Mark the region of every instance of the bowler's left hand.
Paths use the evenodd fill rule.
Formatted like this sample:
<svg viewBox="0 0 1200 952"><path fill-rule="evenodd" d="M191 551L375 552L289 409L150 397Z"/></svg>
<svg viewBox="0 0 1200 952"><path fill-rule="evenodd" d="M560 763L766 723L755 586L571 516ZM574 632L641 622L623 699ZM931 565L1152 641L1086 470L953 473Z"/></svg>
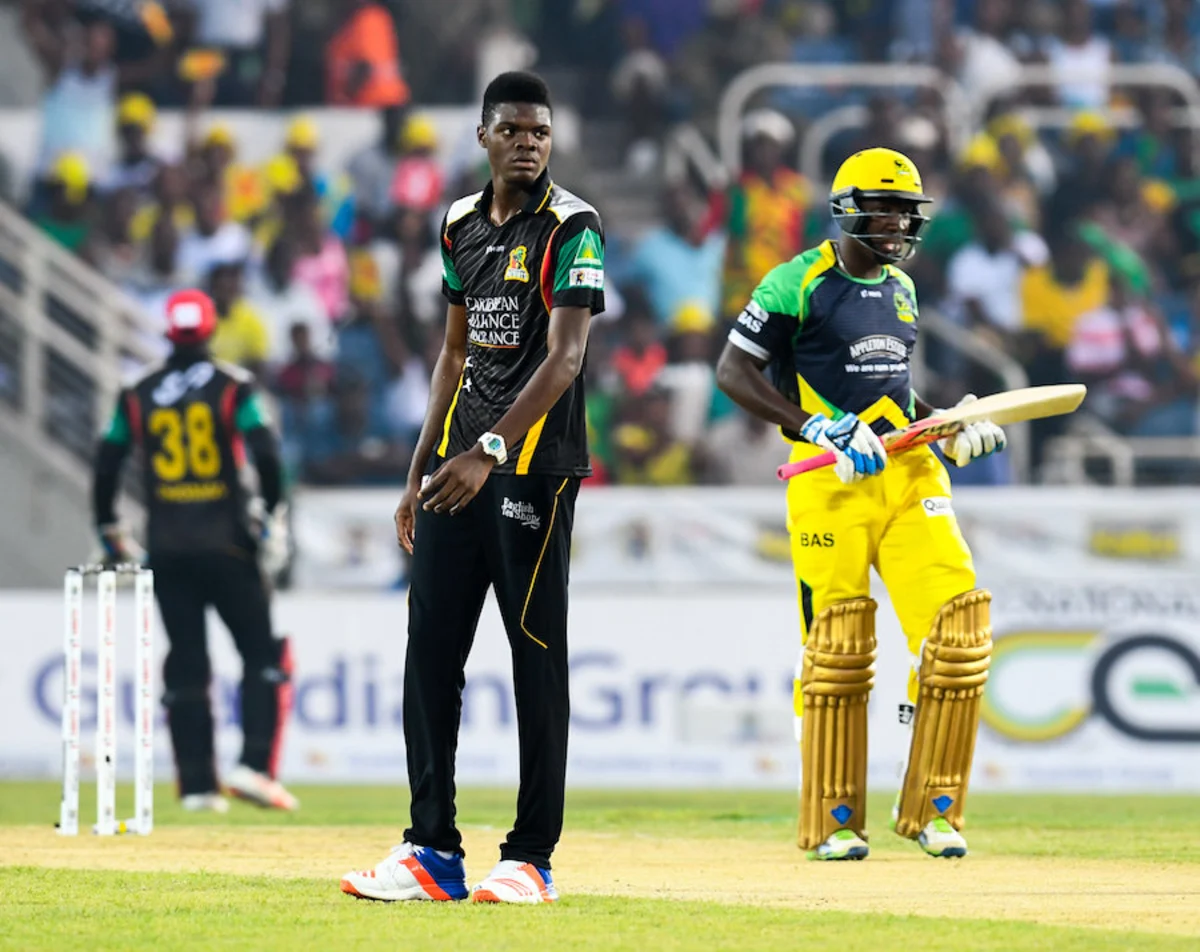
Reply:
<svg viewBox="0 0 1200 952"><path fill-rule="evenodd" d="M483 452L482 447L477 445L442 464L431 476L418 495L424 510L455 515L465 507L479 492L495 464L495 459Z"/></svg>

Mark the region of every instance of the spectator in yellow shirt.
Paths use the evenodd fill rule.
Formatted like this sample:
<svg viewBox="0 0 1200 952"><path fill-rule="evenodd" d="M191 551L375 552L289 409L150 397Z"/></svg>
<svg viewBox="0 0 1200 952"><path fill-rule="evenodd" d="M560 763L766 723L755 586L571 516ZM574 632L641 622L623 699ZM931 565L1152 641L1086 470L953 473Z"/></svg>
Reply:
<svg viewBox="0 0 1200 952"><path fill-rule="evenodd" d="M1022 276L1021 295L1024 329L1024 352L1016 355L1025 367L1034 386L1069 382L1064 350L1072 338L1077 324L1083 316L1106 305L1108 301L1110 279L1108 266L1081 237L1077 222L1071 221L1047 235L1052 261L1047 265L1026 270ZM1040 464L1048 441L1063 431L1066 417L1034 421L1031 428L1032 460L1035 468Z"/></svg>
<svg viewBox="0 0 1200 952"><path fill-rule="evenodd" d="M1057 241L1051 240L1051 262L1047 265L1028 269L1023 274L1021 291L1024 327L1040 334L1051 349L1061 351L1071 340L1077 322L1081 316L1103 306L1108 300L1109 278L1108 267L1080 236L1075 228L1066 228Z"/></svg>
<svg viewBox="0 0 1200 952"><path fill-rule="evenodd" d="M259 375L270 352L270 341L266 325L255 309L243 298L243 266L241 262L222 262L210 270L208 291L216 307L218 324L209 346L214 358L239 366Z"/></svg>

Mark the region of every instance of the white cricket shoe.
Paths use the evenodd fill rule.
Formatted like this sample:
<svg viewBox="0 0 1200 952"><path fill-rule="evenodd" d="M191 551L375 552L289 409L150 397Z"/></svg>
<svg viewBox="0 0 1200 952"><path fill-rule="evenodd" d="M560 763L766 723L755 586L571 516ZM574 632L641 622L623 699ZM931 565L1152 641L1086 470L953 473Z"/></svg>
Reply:
<svg viewBox="0 0 1200 952"><path fill-rule="evenodd" d="M207 792L184 795L181 799L181 807L187 812L211 812L219 814L226 814L229 810L229 801L218 792Z"/></svg>
<svg viewBox="0 0 1200 952"><path fill-rule="evenodd" d="M807 858L811 860L837 861L842 860L860 860L866 858L869 854L869 846L860 836L850 829L841 829L836 831L822 843L814 849L807 852Z"/></svg>
<svg viewBox="0 0 1200 952"><path fill-rule="evenodd" d="M943 817L939 816L929 822L917 837L918 843L926 853L932 856L942 858L963 857L968 853L966 839Z"/></svg>
<svg viewBox="0 0 1200 952"><path fill-rule="evenodd" d="M371 870L345 873L340 882L341 891L358 898L386 901L422 900L444 901L461 900L468 896L462 857L457 855L447 859L434 850L404 842L393 850L390 855Z"/></svg>
<svg viewBox="0 0 1200 952"><path fill-rule="evenodd" d="M487 878L475 886L471 892L471 902L531 904L555 902L559 897L548 868L539 868L530 863L511 860L501 860L494 868Z"/></svg>
<svg viewBox="0 0 1200 952"><path fill-rule="evenodd" d="M289 792L277 781L240 763L231 773L226 783L227 790L235 797L264 807L286 811L296 811L300 805L298 799Z"/></svg>

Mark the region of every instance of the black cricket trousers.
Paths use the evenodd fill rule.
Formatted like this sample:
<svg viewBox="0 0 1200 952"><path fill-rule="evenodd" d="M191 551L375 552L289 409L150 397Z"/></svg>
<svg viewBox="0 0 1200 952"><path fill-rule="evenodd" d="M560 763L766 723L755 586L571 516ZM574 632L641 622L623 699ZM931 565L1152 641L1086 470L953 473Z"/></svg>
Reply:
<svg viewBox="0 0 1200 952"><path fill-rule="evenodd" d="M404 728L411 795L411 825L404 838L414 844L462 854L461 836L455 825L455 764L466 664L489 585L494 589L511 649L519 741L520 783L515 824L501 848L501 857L548 868L563 825L569 711L567 621L570 544L579 478L559 476L491 474L477 496L456 515L417 511L409 595L408 642L404 683Z"/></svg>
<svg viewBox="0 0 1200 952"><path fill-rule="evenodd" d="M215 763L213 715L210 694L212 672L207 645L206 606L213 605L232 636L243 662L240 707L244 740L241 764L275 777L282 731L290 701L291 660L287 640L274 638L267 591L256 560L251 554L211 552L186 555L151 555L156 597L170 646L164 668L164 702L176 761L180 796L219 790Z"/></svg>

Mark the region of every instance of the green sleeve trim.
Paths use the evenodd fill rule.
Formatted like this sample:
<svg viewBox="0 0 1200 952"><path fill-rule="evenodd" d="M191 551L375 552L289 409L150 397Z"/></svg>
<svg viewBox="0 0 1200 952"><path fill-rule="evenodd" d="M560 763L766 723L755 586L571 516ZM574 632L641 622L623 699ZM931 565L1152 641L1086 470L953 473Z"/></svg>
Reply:
<svg viewBox="0 0 1200 952"><path fill-rule="evenodd" d="M123 394L118 403L103 435L105 441L127 447L132 441L132 431L126 408L126 400Z"/></svg>
<svg viewBox="0 0 1200 952"><path fill-rule="evenodd" d="M251 392L237 409L234 420L235 429L240 433L244 433L259 427L267 427L271 420L259 393Z"/></svg>
<svg viewBox="0 0 1200 952"><path fill-rule="evenodd" d="M820 285L825 281L825 274L820 274L810 280L802 286L801 297L801 306L799 320L802 325L808 314L810 300L812 295Z"/></svg>
<svg viewBox="0 0 1200 952"><path fill-rule="evenodd" d="M442 245L443 277L447 285L451 290L458 291L463 291L463 284L456 272L450 255L444 244Z"/></svg>
<svg viewBox="0 0 1200 952"><path fill-rule="evenodd" d="M752 294L752 300L769 313L781 314L795 317L800 325L805 320L811 296L824 278L825 273L837 265L831 241L816 247L773 269L766 275Z"/></svg>
<svg viewBox="0 0 1200 952"><path fill-rule="evenodd" d="M559 248L555 265L554 291L558 292L583 287L603 288L604 249L603 243L598 233L592 229L585 227L580 233L566 240ZM586 277L589 272L595 273L600 276L594 281Z"/></svg>

